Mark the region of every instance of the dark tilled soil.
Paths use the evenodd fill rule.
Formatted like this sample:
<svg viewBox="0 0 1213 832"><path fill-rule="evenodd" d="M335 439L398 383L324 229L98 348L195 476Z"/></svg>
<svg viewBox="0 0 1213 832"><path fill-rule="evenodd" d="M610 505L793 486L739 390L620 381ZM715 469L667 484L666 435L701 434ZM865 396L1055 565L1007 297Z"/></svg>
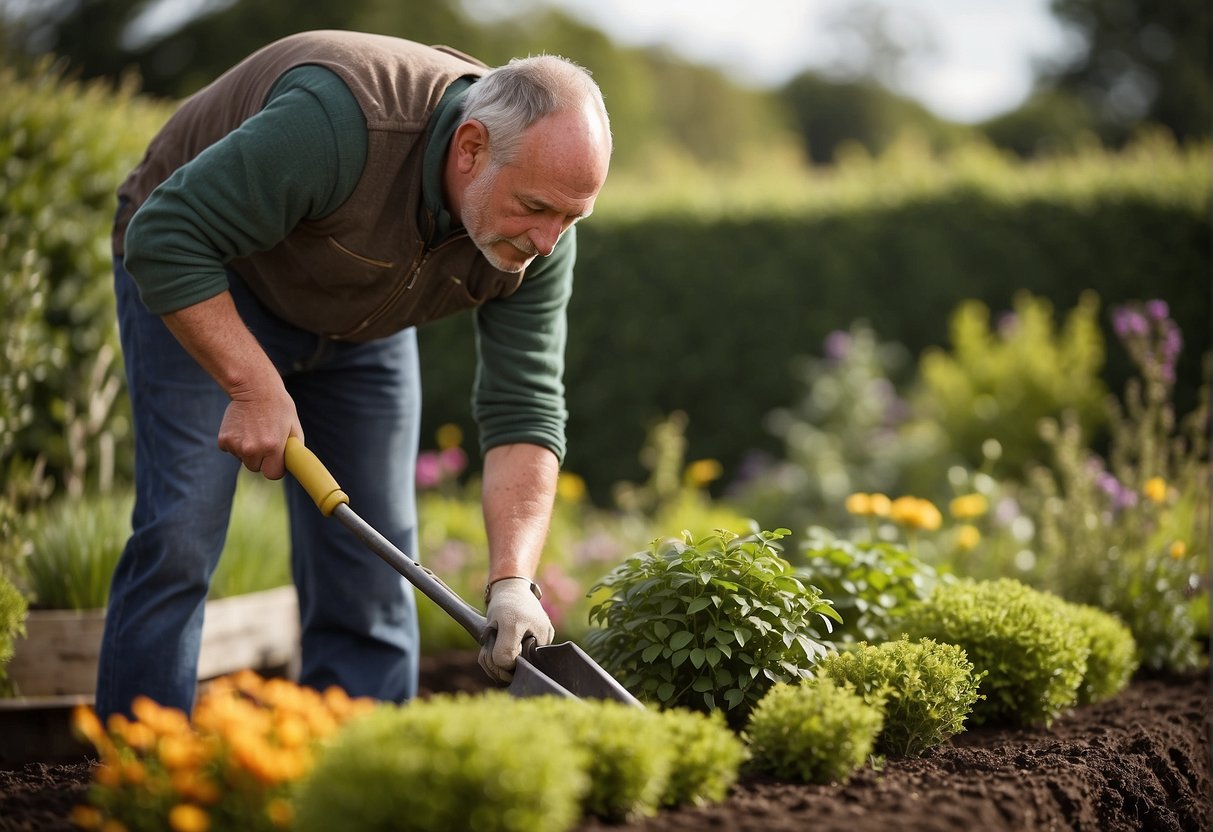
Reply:
<svg viewBox="0 0 1213 832"><path fill-rule="evenodd" d="M1210 773L1210 705L1208 677L1200 676L1138 679L1115 700L1071 711L1048 729L1017 730L973 729L919 760L889 759L880 770L864 768L845 784L809 786L745 777L722 804L678 809L626 824L607 824L590 819L577 832L778 832L796 830L859 832L971 830L995 831L1054 830L1194 832L1213 828L1213 778ZM16 832L65 832L74 828L67 819L71 806L82 800L89 776L88 762L34 763L0 771L0 830ZM472 654L462 653L428 658L423 666L422 694L482 689L484 678Z"/></svg>

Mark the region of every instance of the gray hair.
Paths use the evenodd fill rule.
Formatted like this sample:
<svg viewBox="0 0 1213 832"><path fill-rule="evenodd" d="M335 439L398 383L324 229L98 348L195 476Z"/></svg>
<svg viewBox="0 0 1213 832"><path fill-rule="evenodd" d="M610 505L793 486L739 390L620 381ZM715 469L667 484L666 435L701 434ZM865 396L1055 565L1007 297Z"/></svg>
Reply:
<svg viewBox="0 0 1213 832"><path fill-rule="evenodd" d="M588 100L595 105L609 131L609 122L601 92L587 70L567 59L552 55L540 55L526 58L515 58L505 65L489 71L469 89L465 97L462 115L463 120L474 119L482 123L488 132L490 157L495 165L509 164L515 156L523 132L539 120L554 113L579 108Z"/></svg>

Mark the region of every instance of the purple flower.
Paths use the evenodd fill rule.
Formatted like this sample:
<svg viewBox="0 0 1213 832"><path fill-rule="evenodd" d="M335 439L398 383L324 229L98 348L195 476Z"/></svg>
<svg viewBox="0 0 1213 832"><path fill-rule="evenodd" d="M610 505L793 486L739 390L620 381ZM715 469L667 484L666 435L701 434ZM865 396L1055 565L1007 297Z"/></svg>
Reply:
<svg viewBox="0 0 1213 832"><path fill-rule="evenodd" d="M439 465L441 470L444 475L457 476L463 472L467 465L468 458L466 452L460 447L456 446L447 448L441 451L439 457Z"/></svg>
<svg viewBox="0 0 1213 832"><path fill-rule="evenodd" d="M1125 307L1118 307L1113 314L1113 328L1116 334L1123 339L1135 336L1145 336L1148 331L1148 325L1146 320L1138 311Z"/></svg>
<svg viewBox="0 0 1213 832"><path fill-rule="evenodd" d="M1012 312L1004 312L999 318L996 325L999 336L1005 340L1010 338L1015 333L1019 323L1019 319L1016 313Z"/></svg>
<svg viewBox="0 0 1213 832"><path fill-rule="evenodd" d="M853 339L849 333L840 330L836 330L829 333L824 340L824 350L826 358L836 361L840 361L846 359L850 352Z"/></svg>
<svg viewBox="0 0 1213 832"><path fill-rule="evenodd" d="M1156 299L1148 301L1145 305L1145 311L1148 317L1155 321L1163 321L1169 317L1169 307L1166 300Z"/></svg>

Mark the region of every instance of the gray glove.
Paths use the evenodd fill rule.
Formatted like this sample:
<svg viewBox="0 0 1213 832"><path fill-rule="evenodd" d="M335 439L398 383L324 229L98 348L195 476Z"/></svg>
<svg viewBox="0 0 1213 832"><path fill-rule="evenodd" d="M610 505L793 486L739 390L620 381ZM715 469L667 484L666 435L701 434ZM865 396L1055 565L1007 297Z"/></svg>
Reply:
<svg viewBox="0 0 1213 832"><path fill-rule="evenodd" d="M554 629L534 590L532 582L519 576L495 581L487 591L488 601L486 615L489 634L480 651L479 663L489 676L503 682L510 681L524 640L528 635L534 637L540 646L550 644L554 637Z"/></svg>

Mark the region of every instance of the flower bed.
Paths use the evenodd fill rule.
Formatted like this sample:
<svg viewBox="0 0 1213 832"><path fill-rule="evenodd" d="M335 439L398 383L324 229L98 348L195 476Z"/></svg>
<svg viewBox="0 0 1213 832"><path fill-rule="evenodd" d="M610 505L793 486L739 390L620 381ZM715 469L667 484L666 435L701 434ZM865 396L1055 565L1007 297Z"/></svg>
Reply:
<svg viewBox="0 0 1213 832"><path fill-rule="evenodd" d="M847 830L949 830L979 828L987 830L1082 829L1203 829L1213 807L1208 761L1209 689L1204 675L1141 678L1112 700L1072 710L1047 728L1006 730L974 727L920 759L889 760L880 770L864 767L846 783L820 786L792 784L754 777L742 778L722 804L666 810L653 817L617 825L588 818L576 832L685 832L708 828L736 830ZM83 798L89 775L87 763L35 764L0 772L0 829L13 832L67 832L74 829L67 817L72 807ZM422 688L426 693L476 690L485 684L473 652L455 652L424 658Z"/></svg>

